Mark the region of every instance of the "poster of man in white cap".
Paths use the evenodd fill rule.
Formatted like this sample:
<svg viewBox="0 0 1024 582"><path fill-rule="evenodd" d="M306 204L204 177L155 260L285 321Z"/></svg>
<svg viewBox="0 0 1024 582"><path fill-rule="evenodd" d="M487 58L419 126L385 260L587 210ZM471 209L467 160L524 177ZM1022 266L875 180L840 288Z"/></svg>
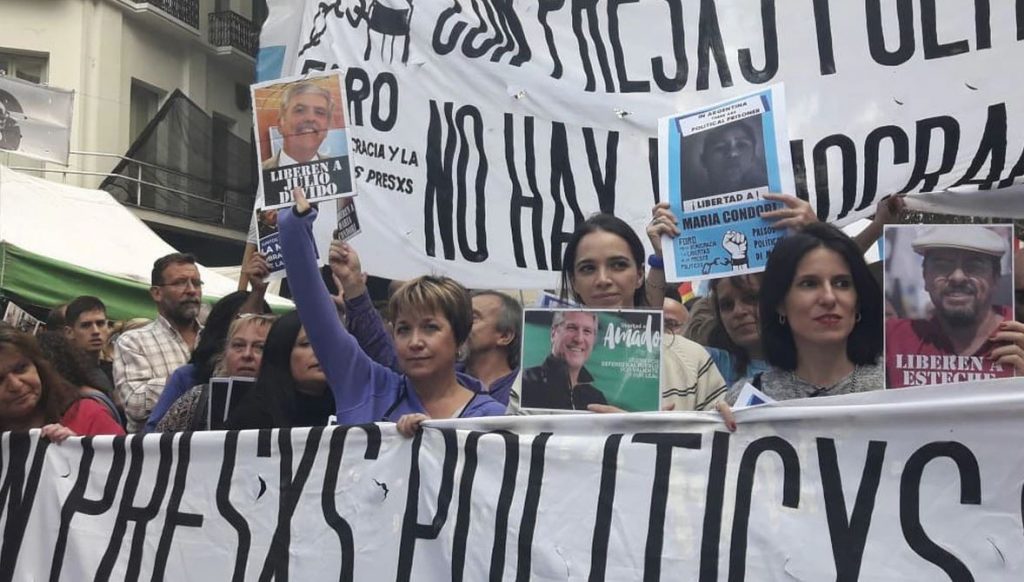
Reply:
<svg viewBox="0 0 1024 582"><path fill-rule="evenodd" d="M1005 323L1014 320L1012 225L907 225L886 227L885 238L886 259L884 283L887 305L886 339L886 375L889 388L973 381L1014 376L1014 365L1000 359L1008 343L1000 335Z"/></svg>

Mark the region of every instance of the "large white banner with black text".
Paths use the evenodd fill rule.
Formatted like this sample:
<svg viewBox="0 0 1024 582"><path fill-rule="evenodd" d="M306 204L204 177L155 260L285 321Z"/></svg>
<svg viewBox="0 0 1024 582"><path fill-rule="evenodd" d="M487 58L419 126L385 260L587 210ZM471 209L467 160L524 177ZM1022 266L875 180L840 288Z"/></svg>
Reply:
<svg viewBox="0 0 1024 582"><path fill-rule="evenodd" d="M0 580L642 580L948 580L1020 581L1024 576L1021 485L1024 481L1024 393L1014 380L911 390L789 402L737 411L739 431L726 433L714 413L666 413L499 418L431 423L416 439L400 438L391 425L284 431L216 432L74 439L57 446L24 434L2 436Z"/></svg>
<svg viewBox="0 0 1024 582"><path fill-rule="evenodd" d="M782 82L787 94L790 144L798 195L809 200L823 219L845 223L872 213L876 200L890 193L1007 187L1024 177L1024 86L1010 64L1024 62L1024 2L981 0L869 0L862 2L747 0L523 0L339 0L316 2L275 0L262 36L261 74L295 74L340 66L345 73L354 179L365 236L357 243L371 273L402 278L433 271L446 273L473 287L552 286L565 244L576 223L595 211L612 211L641 231L658 194L656 119Z"/></svg>

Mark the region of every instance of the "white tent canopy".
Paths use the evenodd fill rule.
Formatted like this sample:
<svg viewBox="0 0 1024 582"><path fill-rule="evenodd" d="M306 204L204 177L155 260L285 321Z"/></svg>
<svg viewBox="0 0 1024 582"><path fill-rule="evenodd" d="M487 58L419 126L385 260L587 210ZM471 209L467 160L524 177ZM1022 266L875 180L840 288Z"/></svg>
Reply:
<svg viewBox="0 0 1024 582"><path fill-rule="evenodd" d="M100 276L105 275L148 287L153 262L156 258L176 251L106 191L75 187L25 175L0 165L0 242L6 250L14 249L52 261L64 263ZM201 265L199 269L204 283L204 298L219 298L237 289L237 282ZM274 295L268 295L267 300L274 307L291 307L289 301ZM4 269L0 271L0 286L6 291L12 291L5 282L10 257L5 256ZM68 289L73 297L76 293L74 281L69 281Z"/></svg>

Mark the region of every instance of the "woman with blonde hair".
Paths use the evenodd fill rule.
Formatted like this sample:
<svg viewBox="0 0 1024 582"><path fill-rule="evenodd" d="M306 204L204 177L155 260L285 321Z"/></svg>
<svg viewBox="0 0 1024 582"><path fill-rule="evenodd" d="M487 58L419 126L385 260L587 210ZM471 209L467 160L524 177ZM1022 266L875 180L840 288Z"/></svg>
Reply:
<svg viewBox="0 0 1024 582"><path fill-rule="evenodd" d="M471 300L465 287L450 278L425 276L411 280L398 289L389 302L395 349L403 374L371 360L338 319L333 302L320 278L316 263L312 227L316 214L304 197L302 189L293 190L296 205L292 211L282 212L279 219L282 252L290 285L299 315L336 400L337 419L340 424L358 424L382 420L397 421L403 434L411 434L426 418L478 417L504 414L505 407L483 393L479 380L455 371L458 348L467 339L472 323ZM379 336L387 334L380 325Z"/></svg>

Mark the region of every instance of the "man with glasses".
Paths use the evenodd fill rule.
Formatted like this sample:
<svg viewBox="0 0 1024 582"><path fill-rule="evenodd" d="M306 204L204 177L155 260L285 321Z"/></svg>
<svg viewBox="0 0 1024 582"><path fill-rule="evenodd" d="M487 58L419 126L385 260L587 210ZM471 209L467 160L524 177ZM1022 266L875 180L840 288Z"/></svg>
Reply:
<svg viewBox="0 0 1024 582"><path fill-rule="evenodd" d="M174 370L187 362L201 328L197 320L201 304L203 282L200 278L194 255L180 253L173 253L157 259L152 270L150 294L158 310L158 317L144 327L126 332L119 337L115 345L114 366L115 387L124 403L128 432L138 432L145 424L164 387L167 378Z"/></svg>
<svg viewBox="0 0 1024 582"><path fill-rule="evenodd" d="M910 246L922 257L923 288L930 295L933 311L929 319L892 318L886 322L887 383L890 388L919 385L952 383L1013 376L1020 348L1007 340L1016 333L1006 324L1013 321L1013 308L1009 296L997 301L995 295L1003 276L1002 259L1009 249L1006 237L991 229L975 225L937 225L922 228Z"/></svg>

